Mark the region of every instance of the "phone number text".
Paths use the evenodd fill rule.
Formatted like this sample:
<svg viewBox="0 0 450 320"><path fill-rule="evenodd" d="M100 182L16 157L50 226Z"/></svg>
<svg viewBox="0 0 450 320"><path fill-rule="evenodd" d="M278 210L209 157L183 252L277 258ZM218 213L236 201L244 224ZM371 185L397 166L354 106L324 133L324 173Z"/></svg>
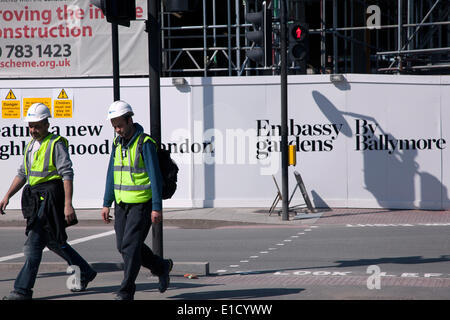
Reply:
<svg viewBox="0 0 450 320"><path fill-rule="evenodd" d="M71 44L49 44L47 45L38 45L34 46L30 45L10 45L0 46L0 58L29 58L35 57L43 58L41 57L49 58L70 57L72 52L71 51Z"/></svg>

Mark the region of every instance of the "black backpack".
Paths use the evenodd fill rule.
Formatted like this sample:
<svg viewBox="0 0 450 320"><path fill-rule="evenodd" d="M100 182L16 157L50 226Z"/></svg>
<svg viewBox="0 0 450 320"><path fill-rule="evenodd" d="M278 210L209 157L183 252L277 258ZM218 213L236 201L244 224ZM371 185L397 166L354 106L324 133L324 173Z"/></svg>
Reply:
<svg viewBox="0 0 450 320"><path fill-rule="evenodd" d="M157 154L161 173L163 181L162 194L162 199L170 199L173 195L177 188L177 177L179 169L176 163L172 160L170 155L170 151L165 149L159 148L155 145L157 149ZM151 138L150 136L144 133L140 135L138 142L138 152L142 153L142 147L144 138L147 136ZM155 140L152 137L152 142Z"/></svg>

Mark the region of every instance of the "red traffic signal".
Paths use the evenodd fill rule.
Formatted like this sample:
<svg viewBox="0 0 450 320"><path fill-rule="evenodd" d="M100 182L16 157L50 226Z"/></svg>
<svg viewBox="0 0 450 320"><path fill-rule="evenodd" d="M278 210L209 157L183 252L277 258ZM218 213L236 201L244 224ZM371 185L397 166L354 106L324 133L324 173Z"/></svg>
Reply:
<svg viewBox="0 0 450 320"><path fill-rule="evenodd" d="M309 30L307 26L298 22L289 25L289 61L306 61L308 58L309 49L309 45L308 40Z"/></svg>
<svg viewBox="0 0 450 320"><path fill-rule="evenodd" d="M295 39L300 40L304 37L304 33L305 34L303 30L303 26L299 25L295 25L292 29L292 35Z"/></svg>

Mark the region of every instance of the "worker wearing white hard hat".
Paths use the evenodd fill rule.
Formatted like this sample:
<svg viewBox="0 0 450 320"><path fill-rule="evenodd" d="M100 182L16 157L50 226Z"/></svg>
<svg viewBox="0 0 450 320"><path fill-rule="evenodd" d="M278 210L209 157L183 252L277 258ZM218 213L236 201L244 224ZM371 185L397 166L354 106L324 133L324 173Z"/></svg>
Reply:
<svg viewBox="0 0 450 320"><path fill-rule="evenodd" d="M38 141L40 143L43 139L49 135L49 125L48 118L51 118L51 114L49 108L45 105L41 103L35 103L29 107L26 117L24 119L25 122L28 122L30 133L34 140Z"/></svg>
<svg viewBox="0 0 450 320"><path fill-rule="evenodd" d="M91 267L67 242L67 235L65 228L77 222L75 211L72 204L73 182L73 173L72 164L68 150L68 141L63 137L49 132L49 119L51 115L49 108L41 103L35 103L29 107L24 121L28 123L32 139L25 148L24 159L4 198L0 202L0 211L4 213L10 198L25 186L22 195L22 211L27 221L26 231L27 239L24 246L24 253L26 261L14 282L14 290L3 299L10 300L28 300L32 298L34 285L42 255L42 251L46 246L66 261L69 266L77 265L80 269L81 273L80 285L68 289L72 291L82 291L86 289L88 283L94 279L97 273Z"/></svg>
<svg viewBox="0 0 450 320"><path fill-rule="evenodd" d="M45 104L41 103L35 103L30 106L27 112L27 114L24 120L26 122L38 122L52 117L49 109Z"/></svg>
<svg viewBox="0 0 450 320"><path fill-rule="evenodd" d="M133 116L134 114L132 109L130 105L126 102L121 100L117 100L110 105L107 118L109 120L122 116L127 115Z"/></svg>
<svg viewBox="0 0 450 320"><path fill-rule="evenodd" d="M140 124L133 122L133 110L127 102L118 99L110 105L107 116L117 135L114 141L107 173L103 207L101 214L103 219L106 223L110 223L110 207L115 202L114 221L117 247L124 260L124 278L116 297L117 300L133 300L136 288L135 281L141 266L148 268L155 275L159 276L159 289L161 293L167 290L170 281L169 274L173 266L172 260L163 258L154 254L150 248L144 243L152 223L160 223L162 219L162 179L156 149L156 142L148 135L144 133L144 129Z"/></svg>
<svg viewBox="0 0 450 320"><path fill-rule="evenodd" d="M108 114L107 119L111 120L111 123L114 129L119 136L126 140L131 138L135 132L135 126L131 117L135 114L134 113L130 105L126 102L121 100L117 100L111 104L108 110Z"/></svg>

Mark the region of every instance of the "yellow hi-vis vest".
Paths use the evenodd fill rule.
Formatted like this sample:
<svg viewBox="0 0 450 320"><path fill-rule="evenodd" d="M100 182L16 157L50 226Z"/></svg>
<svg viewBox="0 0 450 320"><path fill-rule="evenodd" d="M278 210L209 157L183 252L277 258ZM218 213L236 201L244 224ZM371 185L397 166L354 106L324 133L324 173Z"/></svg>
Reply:
<svg viewBox="0 0 450 320"><path fill-rule="evenodd" d="M62 140L68 147L68 142L65 138L49 133L43 140L37 152L33 155L29 155L29 150L34 140L29 142L25 150L24 163L25 173L26 173L29 185L32 186L52 180L61 179L63 178L58 174L57 169L53 161L53 152L56 141ZM31 159L28 157L34 157Z"/></svg>
<svg viewBox="0 0 450 320"><path fill-rule="evenodd" d="M114 141L115 148L114 165L114 190L115 198L117 203L143 203L149 201L152 197L151 183L145 167L141 152L138 149L138 142L140 137L139 135L128 149L123 149L121 144L117 143L117 137ZM143 140L142 144L149 140L154 143L156 142L147 135Z"/></svg>

